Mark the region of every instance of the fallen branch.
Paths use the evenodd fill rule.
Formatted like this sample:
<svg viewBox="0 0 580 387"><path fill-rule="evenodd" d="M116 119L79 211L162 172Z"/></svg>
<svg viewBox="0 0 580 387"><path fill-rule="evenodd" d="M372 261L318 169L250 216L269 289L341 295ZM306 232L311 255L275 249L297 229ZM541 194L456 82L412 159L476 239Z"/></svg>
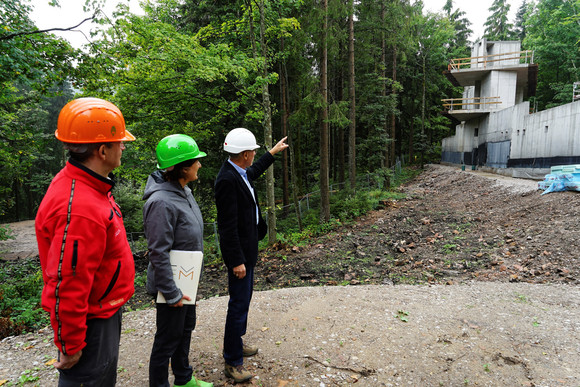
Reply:
<svg viewBox="0 0 580 387"><path fill-rule="evenodd" d="M325 362L323 362L309 355L306 355L303 357L318 363L326 367L330 367L334 369L340 369L338 370L348 371L359 374L364 377L367 377L375 373L375 370L371 369L367 369L357 370L352 368L346 367L334 366L329 364Z"/></svg>

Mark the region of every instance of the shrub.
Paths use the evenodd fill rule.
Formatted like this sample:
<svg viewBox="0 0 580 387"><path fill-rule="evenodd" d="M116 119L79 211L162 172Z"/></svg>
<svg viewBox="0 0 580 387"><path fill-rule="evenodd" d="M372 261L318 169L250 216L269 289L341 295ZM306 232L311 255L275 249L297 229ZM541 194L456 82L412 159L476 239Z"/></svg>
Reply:
<svg viewBox="0 0 580 387"><path fill-rule="evenodd" d="M14 239L14 237L12 233L12 231L9 225L0 225L0 239L1 241L10 239Z"/></svg>
<svg viewBox="0 0 580 387"><path fill-rule="evenodd" d="M370 197L368 192L364 191L359 191L353 195L352 192L346 191L341 191L340 193L331 197L331 215L343 221L350 220L363 215L375 208L377 203Z"/></svg>
<svg viewBox="0 0 580 387"><path fill-rule="evenodd" d="M133 184L125 182L121 182L116 184L114 190L114 196L117 203L121 208L123 215L123 220L125 228L128 234L131 233L143 233L143 209L144 201L142 200L143 194L143 187L138 187Z"/></svg>
<svg viewBox="0 0 580 387"><path fill-rule="evenodd" d="M0 338L12 335L18 335L25 331L31 331L39 329L45 326L49 323L49 315L43 311L40 305L41 294L43 286L42 274L38 258L32 259L2 262L0 268Z"/></svg>

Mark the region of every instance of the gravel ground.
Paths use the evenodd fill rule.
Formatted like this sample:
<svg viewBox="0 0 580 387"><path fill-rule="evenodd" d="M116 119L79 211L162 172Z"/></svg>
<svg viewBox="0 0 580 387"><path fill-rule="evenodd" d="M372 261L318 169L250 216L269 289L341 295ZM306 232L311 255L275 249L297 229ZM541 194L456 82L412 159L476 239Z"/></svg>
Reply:
<svg viewBox="0 0 580 387"><path fill-rule="evenodd" d="M580 289L567 285L543 285L520 283L475 282L467 285L443 286L362 286L297 288L260 292L255 295L250 316L250 327L246 340L260 346L259 354L247 362L247 367L258 376L249 385L274 386L325 386L358 384L370 386L580 386ZM42 332L4 339L0 345L0 378L16 382L21 375L40 378L33 384L41 386L56 385L56 371L47 363L55 356L49 329ZM221 345L227 298L217 297L198 302L198 323L192 342L191 359L198 376L219 386L231 385L222 372ZM147 363L155 328L154 310L125 313L119 367L119 386L147 386Z"/></svg>

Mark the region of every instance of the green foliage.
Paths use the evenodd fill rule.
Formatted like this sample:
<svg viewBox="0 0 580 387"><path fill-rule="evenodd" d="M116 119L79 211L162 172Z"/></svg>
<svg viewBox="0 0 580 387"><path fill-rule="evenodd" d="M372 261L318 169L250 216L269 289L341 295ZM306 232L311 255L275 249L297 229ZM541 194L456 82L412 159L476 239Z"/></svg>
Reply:
<svg viewBox="0 0 580 387"><path fill-rule="evenodd" d="M5 168L0 171L0 190L3 194L0 198L0 217L8 221L33 218L36 208L40 202L53 176L62 168L63 158L62 148L53 135L58 112L65 102L66 97L51 97L40 101L10 106L11 113L2 115L2 104L0 104L0 139L0 159L4 165L11 165L11 168ZM72 92L65 87L54 88L54 93L62 93L66 95ZM30 96L31 91L21 90L18 95Z"/></svg>
<svg viewBox="0 0 580 387"><path fill-rule="evenodd" d="M136 288L138 287L142 288L146 286L147 277L147 273L146 271L141 273L136 273L134 284Z"/></svg>
<svg viewBox="0 0 580 387"><path fill-rule="evenodd" d="M447 2L443 9L447 15L455 30L455 36L453 39L453 43L450 48L453 52L452 57L466 57L469 55L468 46L468 38L473 32L469 27L473 24L465 17L466 13L458 8L454 10L452 9L453 5L453 0L447 0Z"/></svg>
<svg viewBox="0 0 580 387"><path fill-rule="evenodd" d="M14 239L14 237L12 233L12 231L9 225L0 225L0 241L11 239Z"/></svg>
<svg viewBox="0 0 580 387"><path fill-rule="evenodd" d="M221 149L224 136L233 127L249 127L263 145L265 120L262 92L268 90L272 108L273 137L282 138L282 119L287 115L294 159L291 178L299 196L318 187L321 161L319 127L322 108L329 108L331 180L343 183L348 166L349 94L348 79L349 2L329 2L325 15L319 2L312 0L293 0L253 2L235 0L230 2L161 0L144 4L145 15L131 15L126 5L119 5L112 21L99 13L95 21L101 24L90 46L82 53L72 49L66 41L38 31L30 19L28 0L9 0L1 3L0 58L0 162L13 167L0 170L0 219L7 221L32 217L52 177L63 167L66 157L53 135L59 110L73 95L68 79L80 95L102 97L120 106L130 131L137 136L124 153L122 166L115 170L130 196L123 205L129 232L140 230L140 210L136 194L155 166L154 149L160 138L173 133L190 134L208 154L200 171L200 182L195 184L195 194L207 222L215 219L212 184L225 157ZM442 75L450 59L469 55L468 40L471 22L448 0L440 13L425 12L423 2L354 2L356 126L356 166L359 171L380 171L402 156L419 163L439 160L442 138L449 136L451 122L440 115L442 98L459 97L459 91ZM540 64L536 100L540 109L568 102L571 83L580 78L577 64L580 60L577 1L543 0L521 4L516 20L517 34L525 38L524 46L535 51L535 61ZM495 0L490 9L488 38L514 37L506 17L509 6L505 0ZM327 36L329 101L324 105L320 88L320 52L323 33ZM336 216L355 216L345 203ZM340 198L345 202L364 206L360 198ZM103 1L86 1L85 6L94 10ZM328 17L328 30L321 31L322 17ZM282 162L276 161L276 176L280 176ZM283 79L288 89L281 89Z"/></svg>
<svg viewBox="0 0 580 387"><path fill-rule="evenodd" d="M409 312L402 310L398 310L396 314L395 313L395 318L398 319L403 322L408 322L408 320Z"/></svg>
<svg viewBox="0 0 580 387"><path fill-rule="evenodd" d="M58 97L66 93L65 83L72 70L72 64L77 52L64 40L49 34L40 34L28 16L31 8L25 0L8 0L0 3L0 53L0 133L0 164L12 167L0 169L0 219L10 220L33 217L35 208L42 196L46 181L50 179L56 159L48 156L55 138L45 138L45 134L54 132L54 127L50 126L52 122L53 106L59 104Z"/></svg>
<svg viewBox="0 0 580 387"><path fill-rule="evenodd" d="M357 191L354 195L347 191L342 191L338 194L331 196L331 212L332 216L344 222L358 217L376 208L377 203L367 192L361 191Z"/></svg>
<svg viewBox="0 0 580 387"><path fill-rule="evenodd" d="M9 335L16 335L26 331L39 329L45 326L49 323L49 316L40 308L40 299L43 286L42 274L38 260L32 259L27 260L9 261L0 262L0 337L5 337Z"/></svg>
<svg viewBox="0 0 580 387"><path fill-rule="evenodd" d="M26 370L19 376L18 381L18 385L22 385L30 383L33 383L39 380L40 378L36 373L39 369L37 366L35 369L31 370L30 369Z"/></svg>
<svg viewBox="0 0 580 387"><path fill-rule="evenodd" d="M486 26L484 36L489 40L494 41L511 40L515 35L513 29L513 25L508 20L508 16L511 6L506 0L494 0L489 10L491 14L486 21L484 25Z"/></svg>
<svg viewBox="0 0 580 387"><path fill-rule="evenodd" d="M532 4L527 2L526 0L523 0L522 4L521 4L516 13L516 18L514 28L514 33L518 40L523 42L527 34L527 30L526 23L527 25L527 20L532 10Z"/></svg>
<svg viewBox="0 0 580 387"><path fill-rule="evenodd" d="M526 49L534 50L534 61L539 64L538 75L538 82L535 101L539 110L571 102L571 85L580 79L580 72L578 64L580 60L579 38L580 34L580 23L578 23L578 5L573 2L561 0L544 0L538 2L535 9L528 8L525 21L525 37L523 45Z"/></svg>
<svg viewBox="0 0 580 387"><path fill-rule="evenodd" d="M405 183L406 182L411 180L416 177L422 173L422 170L419 168L415 168L409 167L411 168L404 168L395 176L394 183L395 186L399 186Z"/></svg>
<svg viewBox="0 0 580 387"><path fill-rule="evenodd" d="M54 84L63 82L72 68L73 59L77 54L67 41L49 34L39 34L35 32L37 28L29 18L31 8L26 0L10 0L0 3L0 18L2 26L0 30L0 50L3 54L0 58L0 86L0 103L8 101L18 104L25 102L27 98L23 98L13 93L15 84L18 84L34 91L36 99L42 94L47 93Z"/></svg>
<svg viewBox="0 0 580 387"><path fill-rule="evenodd" d="M124 226L128 234L131 233L143 233L143 215L142 211L144 203L143 198L142 200L144 186L136 186L133 184L125 181L121 181L115 185L113 192L115 200L122 210Z"/></svg>
<svg viewBox="0 0 580 387"><path fill-rule="evenodd" d="M294 212L285 217L279 217L277 224L277 237L280 242L287 243L291 245L300 245L306 242L311 238L325 234L377 208L382 200L401 200L407 196L383 186L382 189L367 190L359 189L354 193L349 190L341 190L331 196L331 220L327 223L320 224L317 196L310 198L310 210L305 210L306 205L303 199L302 232L298 228L298 224ZM395 188L419 175L421 170L414 168L405 168L391 177L391 189ZM380 175L393 175L388 168L377 174L379 180L383 179ZM266 247L265 243L261 243L260 248Z"/></svg>

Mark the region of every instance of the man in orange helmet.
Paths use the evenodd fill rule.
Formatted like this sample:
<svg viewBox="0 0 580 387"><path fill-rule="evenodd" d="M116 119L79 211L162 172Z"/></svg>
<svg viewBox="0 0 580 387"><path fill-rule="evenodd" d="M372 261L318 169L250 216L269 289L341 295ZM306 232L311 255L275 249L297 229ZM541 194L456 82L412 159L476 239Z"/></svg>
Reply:
<svg viewBox="0 0 580 387"><path fill-rule="evenodd" d="M54 177L41 203L36 217L35 226L44 283L42 294L42 307L50 313L55 344L58 348L58 359L54 366L60 371L59 386L114 386L116 382L117 365L121 327L121 308L134 293L134 261L127 239L120 209L111 193L113 182L108 175L120 165L124 142L136 139L125 128L124 118L119 109L110 102L96 98L80 98L70 102L61 109L55 134L69 152L70 158L65 167Z"/></svg>

